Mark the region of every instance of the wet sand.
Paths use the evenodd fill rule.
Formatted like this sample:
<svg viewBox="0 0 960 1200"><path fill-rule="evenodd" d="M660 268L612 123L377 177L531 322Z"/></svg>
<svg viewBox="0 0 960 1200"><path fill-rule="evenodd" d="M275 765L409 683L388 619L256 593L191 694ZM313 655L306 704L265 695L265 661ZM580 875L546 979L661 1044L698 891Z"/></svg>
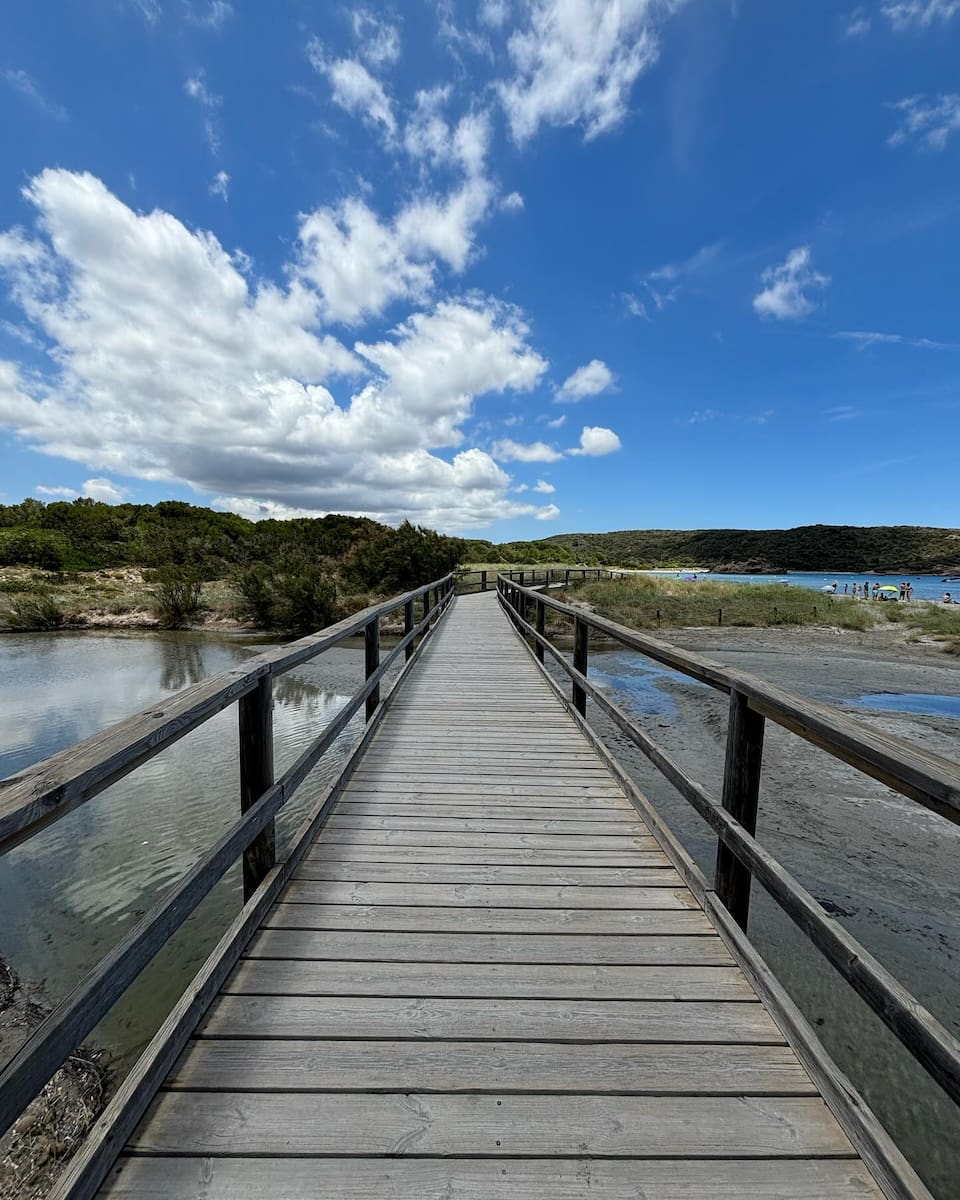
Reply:
<svg viewBox="0 0 960 1200"><path fill-rule="evenodd" d="M899 979L954 1032L960 1035L960 829L768 721L757 837ZM756 886L749 933L820 1033L830 1052L857 1084L938 1196L951 1196L960 1172L960 1113L919 1070L864 1005ZM800 629L689 629L668 631L664 639L819 701L844 708L844 701L872 692L921 693L960 696L960 659L945 654L935 643L908 643L897 629L860 633L808 627ZM629 688L614 688L618 701L716 797L720 795L726 726L727 697L705 687L664 676L656 682L667 701L662 711L642 713ZM717 843L696 814L616 729L608 728L606 738L703 867L712 873ZM858 720L960 762L960 719L855 709ZM604 670L622 674L623 651L591 654L592 665Z"/></svg>

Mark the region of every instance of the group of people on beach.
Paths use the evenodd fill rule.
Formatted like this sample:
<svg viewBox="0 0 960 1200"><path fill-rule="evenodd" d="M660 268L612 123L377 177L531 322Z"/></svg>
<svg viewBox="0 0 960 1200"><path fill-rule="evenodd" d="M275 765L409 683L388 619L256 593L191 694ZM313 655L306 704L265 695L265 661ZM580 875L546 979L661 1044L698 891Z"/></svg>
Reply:
<svg viewBox="0 0 960 1200"><path fill-rule="evenodd" d="M893 590L892 585L881 585L875 581L872 585L866 580L862 586L855 581L852 585L844 582L843 595L851 595L855 598L872 599L876 600L890 598ZM913 597L913 585L908 581L902 581L899 585L899 601L910 601ZM838 584L835 580L831 586L833 594L837 592ZM949 604L949 592L945 599Z"/></svg>

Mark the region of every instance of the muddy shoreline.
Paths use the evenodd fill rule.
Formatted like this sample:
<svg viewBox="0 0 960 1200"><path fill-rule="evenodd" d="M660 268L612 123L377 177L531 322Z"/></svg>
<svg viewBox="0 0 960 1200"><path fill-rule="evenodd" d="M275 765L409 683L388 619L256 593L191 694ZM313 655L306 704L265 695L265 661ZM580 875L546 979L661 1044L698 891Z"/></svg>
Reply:
<svg viewBox="0 0 960 1200"><path fill-rule="evenodd" d="M70 1057L0 1141L0 1199L5 1200L43 1200L69 1160L79 1147L105 1104L111 1080L103 1052L80 1047ZM8 963L0 957L0 1061L7 1062L48 1014L49 1006L41 991L23 985Z"/></svg>

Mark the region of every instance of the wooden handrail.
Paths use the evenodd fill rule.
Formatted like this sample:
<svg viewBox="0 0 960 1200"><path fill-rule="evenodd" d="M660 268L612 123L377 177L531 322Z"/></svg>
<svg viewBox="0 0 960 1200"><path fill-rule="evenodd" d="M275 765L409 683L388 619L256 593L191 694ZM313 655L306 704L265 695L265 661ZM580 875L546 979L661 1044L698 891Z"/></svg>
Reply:
<svg viewBox="0 0 960 1200"><path fill-rule="evenodd" d="M955 822L957 818L956 798L960 792L960 764L915 749L895 737L877 737L841 714L699 656L680 651L661 642L501 577L497 581L500 601L520 632L531 638L540 658L547 651L572 681L571 707L584 716L588 695L616 724L719 835L715 895L739 927L746 930L751 879L755 877L793 921L884 1022L902 1044L956 1104L960 1104L960 1042L847 931L825 913L814 897L755 839L765 716ZM587 635L593 627L626 645L730 694L730 716L724 774L723 804L719 803L617 705L587 678ZM574 621L574 660L573 664L544 635L541 613L548 606ZM537 626L525 619L529 602L537 603Z"/></svg>
<svg viewBox="0 0 960 1200"><path fill-rule="evenodd" d="M405 661L417 637L427 637L454 595L452 575L379 605L280 650L259 656L252 671L242 675L233 670L174 695L172 707L194 728L235 700L240 700L241 817L119 942L45 1019L0 1072L0 1133L1 1137L81 1041L105 1015L237 859L244 857L244 902L248 902L275 869L273 819L358 711L364 707L368 724L380 711L380 683L402 655ZM359 631L365 631L365 681L312 743L276 782L272 778L272 674L282 673ZM161 741L145 744L141 724L148 710L8 780L13 795L21 797L28 780L62 779L58 789L68 798L29 822L22 819L33 807L7 807L11 817L22 817L14 839L21 842L183 736L188 729L167 721ZM423 597L423 614L381 661L378 638L368 633L383 617L401 608L412 618L414 600ZM112 765L97 767L97 747ZM69 765L81 750L81 766L71 773Z"/></svg>

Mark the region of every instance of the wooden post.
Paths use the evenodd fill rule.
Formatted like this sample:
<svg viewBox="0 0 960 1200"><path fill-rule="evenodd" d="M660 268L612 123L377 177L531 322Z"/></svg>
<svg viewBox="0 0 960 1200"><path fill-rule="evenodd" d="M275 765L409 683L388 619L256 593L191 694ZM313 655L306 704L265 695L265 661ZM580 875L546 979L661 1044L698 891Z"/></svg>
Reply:
<svg viewBox="0 0 960 1200"><path fill-rule="evenodd" d="M718 626L722 626L722 606L718 610Z"/></svg>
<svg viewBox="0 0 960 1200"><path fill-rule="evenodd" d="M481 591L485 592L487 589L487 571L483 570L481 573Z"/></svg>
<svg viewBox="0 0 960 1200"><path fill-rule="evenodd" d="M722 800L723 807L738 821L751 836L755 834L761 774L765 718L750 708L747 697L734 689L730 695L730 700ZM750 902L751 872L722 841L718 846L715 879L715 889L720 900L743 931L747 929Z"/></svg>
<svg viewBox="0 0 960 1200"><path fill-rule="evenodd" d="M415 624L414 611L414 600L407 601L404 607L404 635L409 634L413 629ZM414 639L410 640L405 649L405 660L409 660L412 656L414 652Z"/></svg>
<svg viewBox="0 0 960 1200"><path fill-rule="evenodd" d="M565 588L569 588L570 574L570 570L565 568L564 583Z"/></svg>
<svg viewBox="0 0 960 1200"><path fill-rule="evenodd" d="M274 783L273 712L272 676L261 677L254 689L238 701L240 784L240 802L241 814L251 808ZM245 850L243 856L243 898L247 902L276 863L275 826L272 818Z"/></svg>
<svg viewBox="0 0 960 1200"><path fill-rule="evenodd" d="M588 669L588 657L589 627L586 622L577 617L574 623L574 642L573 667L586 677ZM585 715L586 705L586 692L579 684L574 681L572 691L573 704L581 716Z"/></svg>
<svg viewBox="0 0 960 1200"><path fill-rule="evenodd" d="M544 635L545 629L545 617L546 607L543 599L538 599L536 603L536 630L539 635ZM543 663L545 659L545 651L543 645L538 641L535 645L535 654L540 663Z"/></svg>
<svg viewBox="0 0 960 1200"><path fill-rule="evenodd" d="M525 571L521 570L519 573L519 582L521 587L525 586Z"/></svg>
<svg viewBox="0 0 960 1200"><path fill-rule="evenodd" d="M368 622L365 628L365 678L369 679L376 671L379 666L380 656L380 631L379 618L375 618ZM369 721L374 714L380 702L380 689L379 682L366 699L365 712L366 720Z"/></svg>

